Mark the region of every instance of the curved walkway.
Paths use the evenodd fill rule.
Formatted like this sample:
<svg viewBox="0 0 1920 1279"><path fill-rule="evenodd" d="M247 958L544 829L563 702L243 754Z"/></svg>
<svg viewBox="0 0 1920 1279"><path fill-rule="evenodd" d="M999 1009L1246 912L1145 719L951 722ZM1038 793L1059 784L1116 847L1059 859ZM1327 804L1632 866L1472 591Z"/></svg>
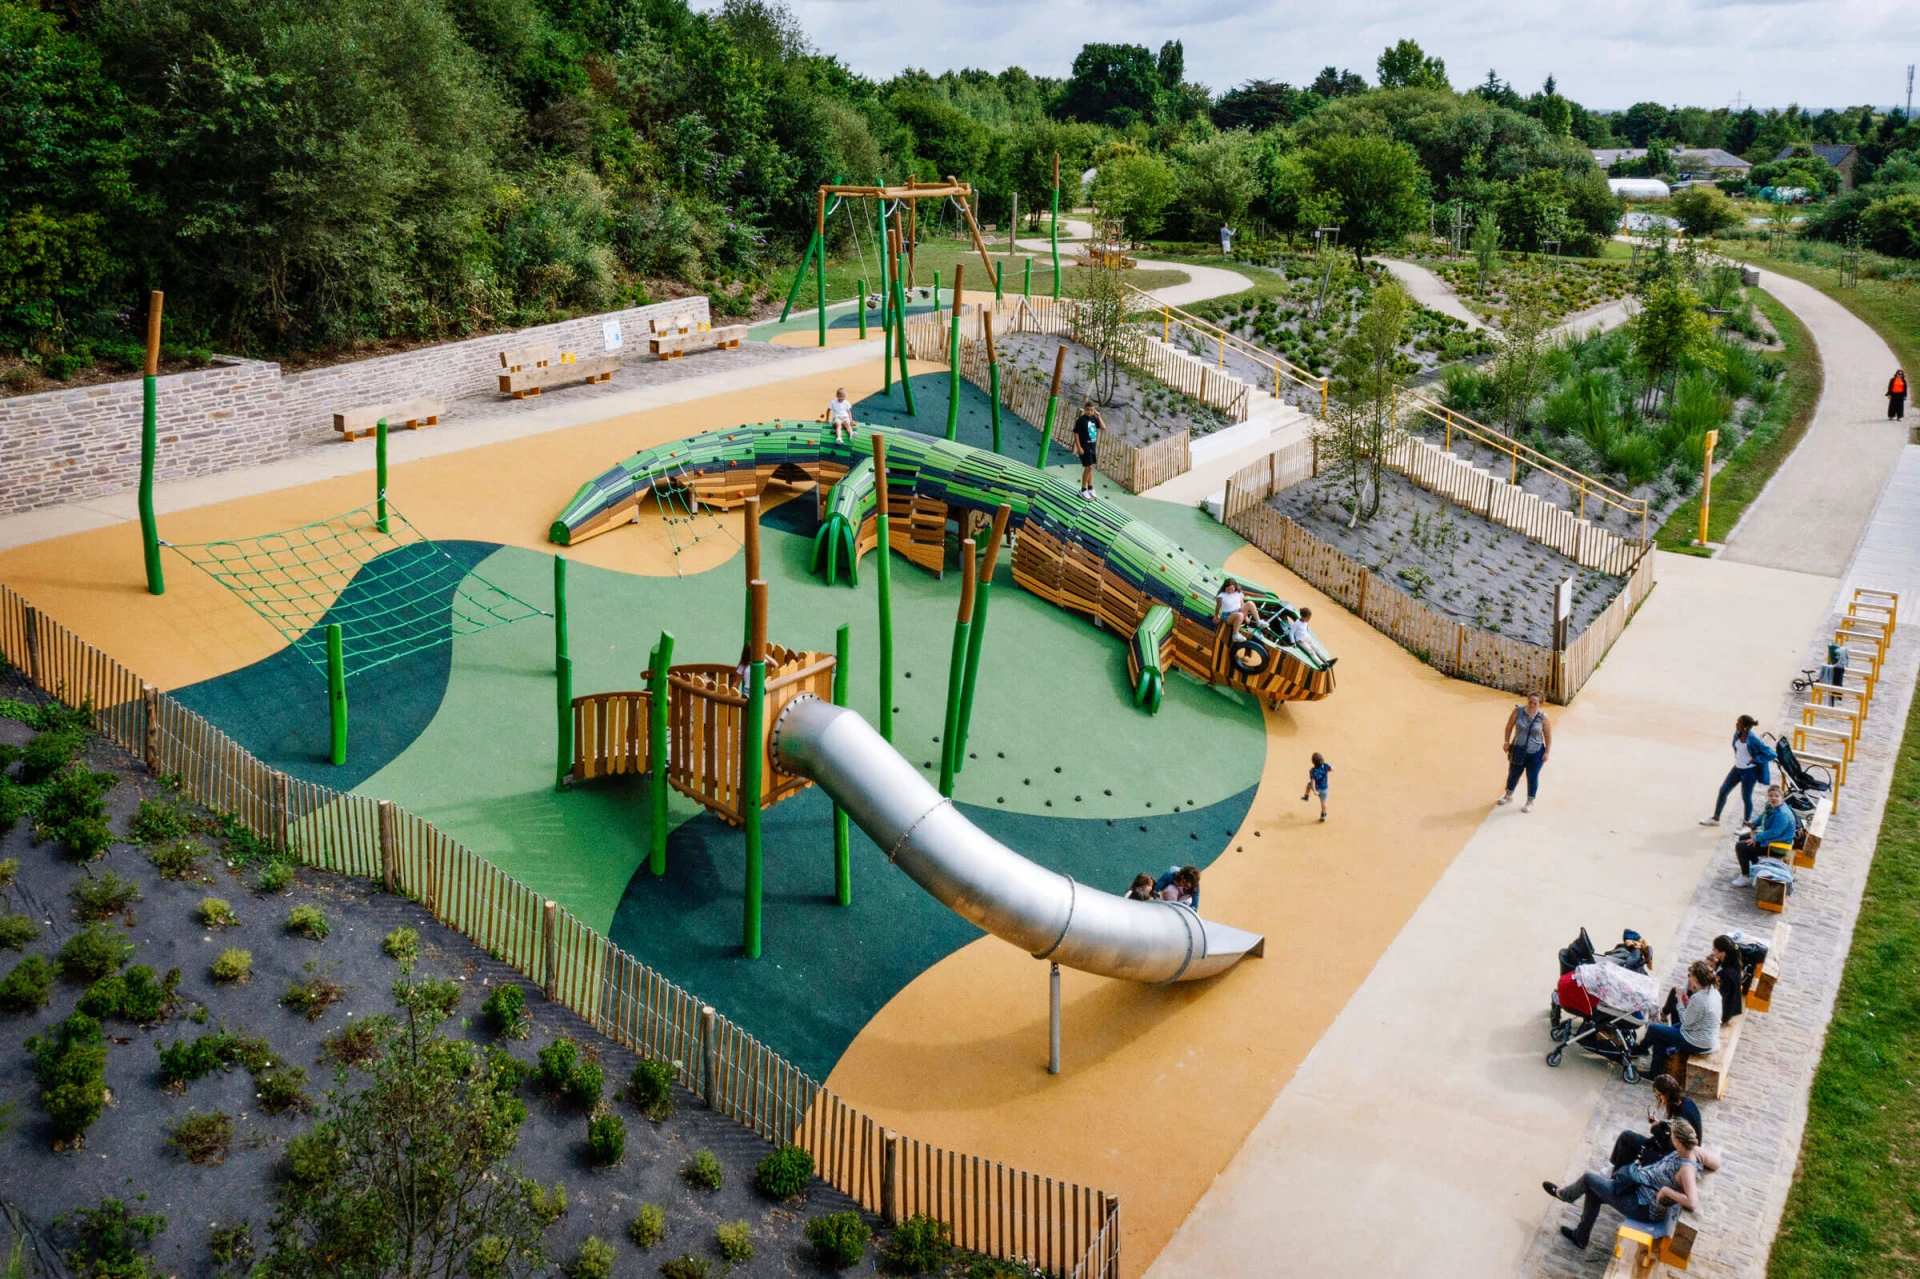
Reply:
<svg viewBox="0 0 1920 1279"><path fill-rule="evenodd" d="M1441 277L1425 268L1406 261L1384 257L1373 257L1373 261L1385 267L1408 291L1417 303L1427 308L1463 321L1470 330L1485 330L1488 326L1461 302L1453 289Z"/></svg>

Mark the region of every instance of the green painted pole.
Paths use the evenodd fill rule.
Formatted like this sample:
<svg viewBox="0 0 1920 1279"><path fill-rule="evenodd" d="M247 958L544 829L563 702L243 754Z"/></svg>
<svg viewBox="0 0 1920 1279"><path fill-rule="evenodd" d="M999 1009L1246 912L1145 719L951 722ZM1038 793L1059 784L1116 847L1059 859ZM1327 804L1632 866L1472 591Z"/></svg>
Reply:
<svg viewBox="0 0 1920 1279"><path fill-rule="evenodd" d="M956 440L960 392L960 326L963 301L963 265L957 265L955 271L953 300L949 344L949 395L945 439Z"/></svg>
<svg viewBox="0 0 1920 1279"><path fill-rule="evenodd" d="M961 542L962 590L953 641L943 730L939 790L944 797L952 797L956 763L962 692L976 586L975 542L969 537Z"/></svg>
<svg viewBox="0 0 1920 1279"><path fill-rule="evenodd" d="M1058 411L1060 386L1062 378L1066 348L1064 343L1057 351L1049 401L1047 407L1036 466L1043 471L1046 467Z"/></svg>
<svg viewBox="0 0 1920 1279"><path fill-rule="evenodd" d="M825 347L827 343L827 302L824 272L825 263L824 242L822 238L820 251L816 254L817 316L818 346Z"/></svg>
<svg viewBox="0 0 1920 1279"><path fill-rule="evenodd" d="M992 450L998 455L1002 449L1000 383L996 346L994 341L992 323L993 316L990 312L981 317L988 364Z"/></svg>
<svg viewBox="0 0 1920 1279"><path fill-rule="evenodd" d="M858 282L858 298L857 303L859 334L860 340L865 340L867 336L866 301L868 294L868 283L866 277L861 277Z"/></svg>
<svg viewBox="0 0 1920 1279"><path fill-rule="evenodd" d="M329 623L326 632L329 704L331 727L331 763L336 766L345 765L347 750L348 711L346 694L342 630L338 623Z"/></svg>
<svg viewBox="0 0 1920 1279"><path fill-rule="evenodd" d="M887 473L884 436L877 432L872 434L872 450L876 481L876 502L878 566L877 577L879 648L879 731L887 742L893 741L893 639L891 623L890 556Z"/></svg>
<svg viewBox="0 0 1920 1279"><path fill-rule="evenodd" d="M1059 300L1061 273L1059 255L1059 234L1060 158L1057 152L1054 158L1054 179L1052 191L1051 222L1051 250L1053 275L1052 296L1054 300Z"/></svg>
<svg viewBox="0 0 1920 1279"><path fill-rule="evenodd" d="M896 334L895 350L906 410L910 416L918 416L909 375L907 343L905 329L906 304L902 279L903 261L896 255L894 266L893 289L894 293Z"/></svg>
<svg viewBox="0 0 1920 1279"><path fill-rule="evenodd" d="M891 304L891 293L889 287L889 257L890 239L887 233L884 201L877 201L875 207L878 232L881 306L880 319L883 328L889 328Z"/></svg>
<svg viewBox="0 0 1920 1279"><path fill-rule="evenodd" d="M955 774L963 771L981 654L987 622L989 602L998 555L1011 514L1011 506L1003 503L997 509L992 523L988 542L977 580L974 609L967 651L953 755Z"/></svg>
<svg viewBox="0 0 1920 1279"><path fill-rule="evenodd" d="M379 531L384 534L389 532L389 524L387 498L388 484L388 428L386 418L381 418L376 425L376 494Z"/></svg>
<svg viewBox="0 0 1920 1279"><path fill-rule="evenodd" d="M567 562L564 556L556 555L554 559L553 581L557 732L555 789L560 791L571 772L573 763L572 665L569 653L568 620L566 589Z"/></svg>
<svg viewBox="0 0 1920 1279"><path fill-rule="evenodd" d="M887 250L883 249L880 258L880 281L881 303L880 323L883 330L884 342L883 367L883 393L890 393L893 381L894 326L891 319L892 307L892 294L890 284L890 270Z"/></svg>
<svg viewBox="0 0 1920 1279"><path fill-rule="evenodd" d="M994 262L994 280L995 299L998 303L1003 300L1003 269L1004 263L1001 259Z"/></svg>
<svg viewBox="0 0 1920 1279"><path fill-rule="evenodd" d="M817 235L810 239L808 251L798 269L780 318L781 322L786 321L796 300L800 288L812 264L815 253L819 246L819 239Z"/></svg>
<svg viewBox="0 0 1920 1279"><path fill-rule="evenodd" d="M160 341L163 294L159 291L151 291L148 323L148 343L143 382L143 409L138 507L142 534L144 566L149 593L156 596L164 594L165 586L153 493L157 452L157 371Z"/></svg>
<svg viewBox="0 0 1920 1279"><path fill-rule="evenodd" d="M941 287L939 270L936 268L933 272L932 299L934 309L938 310L940 306Z"/></svg>
<svg viewBox="0 0 1920 1279"><path fill-rule="evenodd" d="M656 877L666 872L666 847L668 832L668 704L670 696L668 677L675 646L675 636L664 630L651 662L649 722L650 796L651 818L649 868Z"/></svg>
<svg viewBox="0 0 1920 1279"><path fill-rule="evenodd" d="M766 624L767 585L756 581L752 588L753 635L741 745L742 754L740 799L745 848L745 874L743 948L746 959L758 959L762 952L763 848L761 795L765 750Z"/></svg>
<svg viewBox="0 0 1920 1279"><path fill-rule="evenodd" d="M848 813L836 804L833 819L835 859L835 897L838 905L845 906L851 903L850 833ZM836 632L835 665L832 683L832 701L835 706L849 705L849 685L850 625L842 624Z"/></svg>
<svg viewBox="0 0 1920 1279"><path fill-rule="evenodd" d="M1022 289L1023 298L1031 299L1032 258L1029 256L1024 259L1024 275Z"/></svg>

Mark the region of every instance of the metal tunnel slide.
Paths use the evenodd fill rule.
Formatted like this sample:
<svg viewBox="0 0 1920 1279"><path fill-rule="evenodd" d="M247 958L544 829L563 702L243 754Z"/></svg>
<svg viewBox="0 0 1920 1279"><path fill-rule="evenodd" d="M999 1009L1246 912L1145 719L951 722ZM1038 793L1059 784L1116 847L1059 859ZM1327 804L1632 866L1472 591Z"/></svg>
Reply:
<svg viewBox="0 0 1920 1279"><path fill-rule="evenodd" d="M972 823L857 713L808 695L790 702L773 728L772 752L776 767L816 782L895 863L937 900L982 929L1041 958L1096 975L1146 983L1201 980L1218 974L1246 955L1262 956L1265 937L1203 919L1189 906L1139 901L1088 888L1009 849Z"/></svg>

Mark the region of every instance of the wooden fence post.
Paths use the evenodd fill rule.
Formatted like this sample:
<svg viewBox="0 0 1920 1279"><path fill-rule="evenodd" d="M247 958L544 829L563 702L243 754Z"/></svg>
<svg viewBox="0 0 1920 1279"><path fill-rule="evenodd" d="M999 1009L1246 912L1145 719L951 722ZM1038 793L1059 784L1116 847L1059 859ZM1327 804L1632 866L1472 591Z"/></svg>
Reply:
<svg viewBox="0 0 1920 1279"><path fill-rule="evenodd" d="M543 907L542 931L543 991L548 1001L557 1001L558 983L557 902L546 900Z"/></svg>
<svg viewBox="0 0 1920 1279"><path fill-rule="evenodd" d="M290 822L288 794L288 779L285 773L275 771L271 776L271 815L275 848L282 853L289 852L289 832Z"/></svg>
<svg viewBox="0 0 1920 1279"><path fill-rule="evenodd" d="M377 808L378 838L384 890L390 893L397 891L397 857L394 806L390 800L379 800ZM553 903L548 902L547 929L550 947L551 937Z"/></svg>
<svg viewBox="0 0 1920 1279"><path fill-rule="evenodd" d="M30 683L37 687L41 685L40 662L39 612L33 605L25 605L23 612L27 658L27 672Z"/></svg>
<svg viewBox="0 0 1920 1279"><path fill-rule="evenodd" d="M150 774L156 777L161 776L159 746L159 710L157 689L153 685L143 682L141 686L144 724L143 745L143 760Z"/></svg>
<svg viewBox="0 0 1920 1279"><path fill-rule="evenodd" d="M1360 576L1357 600L1355 611L1358 616L1365 620L1365 612L1368 593L1368 584L1372 574L1370 570L1363 570Z"/></svg>
<svg viewBox="0 0 1920 1279"><path fill-rule="evenodd" d="M710 1006L703 1006L700 1010L699 1033L699 1048L703 1071L703 1095L706 1106L711 1110L719 1107L719 1047L717 1037L716 1010Z"/></svg>
<svg viewBox="0 0 1920 1279"><path fill-rule="evenodd" d="M883 1221L890 1226L898 1224L902 1219L897 1188L899 1171L901 1138L899 1134L886 1129L883 1133L884 1155L881 1190L881 1213Z"/></svg>

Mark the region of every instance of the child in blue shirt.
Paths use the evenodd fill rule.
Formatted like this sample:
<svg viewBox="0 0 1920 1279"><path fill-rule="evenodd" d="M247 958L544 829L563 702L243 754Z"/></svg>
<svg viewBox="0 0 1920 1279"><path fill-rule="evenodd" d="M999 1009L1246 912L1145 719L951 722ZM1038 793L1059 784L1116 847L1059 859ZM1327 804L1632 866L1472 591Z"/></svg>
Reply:
<svg viewBox="0 0 1920 1279"><path fill-rule="evenodd" d="M1312 756L1312 765L1309 772L1307 787L1301 798L1306 803L1316 791L1320 804L1320 822L1327 820L1327 799L1331 767L1320 752L1315 752Z"/></svg>

